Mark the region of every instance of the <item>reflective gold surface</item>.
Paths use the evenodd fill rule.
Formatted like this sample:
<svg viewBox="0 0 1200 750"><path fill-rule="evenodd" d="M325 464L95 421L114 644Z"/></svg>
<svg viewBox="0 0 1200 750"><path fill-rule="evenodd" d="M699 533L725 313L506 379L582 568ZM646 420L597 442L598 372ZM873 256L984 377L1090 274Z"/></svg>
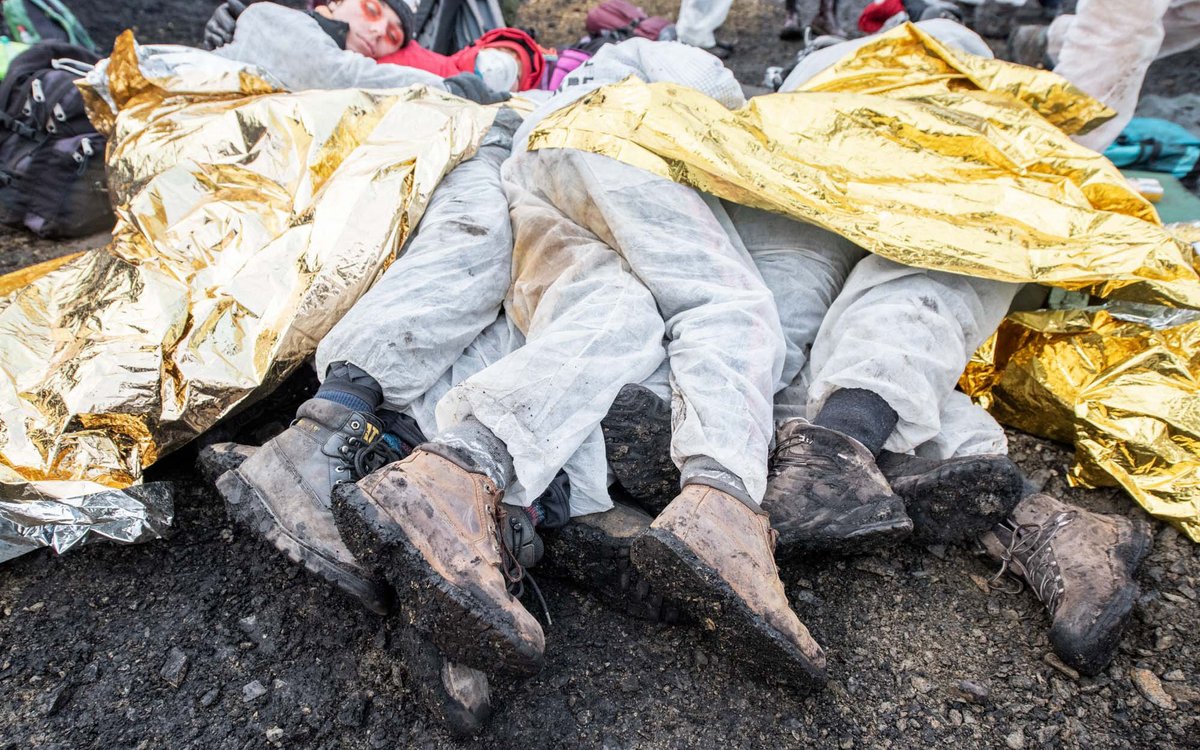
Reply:
<svg viewBox="0 0 1200 750"><path fill-rule="evenodd" d="M600 89L546 118L530 137L529 148L571 147L607 155L738 203L775 211L834 230L871 251L905 264L1007 281L1037 282L1119 298L1200 307L1200 284L1189 247L1163 229L1154 210L1104 157L1075 144L1054 123L1077 131L1104 121L1112 113L1051 73L951 52L910 24L895 29L809 81L805 91L756 97L734 112L692 89L631 79Z"/></svg>
<svg viewBox="0 0 1200 750"><path fill-rule="evenodd" d="M0 279L0 289L12 290L0 306L0 499L64 498L137 483L147 466L209 427L245 400L270 389L314 351L317 343L394 257L444 173L476 150L495 112L423 87L389 91L340 90L281 93L247 70L231 71L229 62L195 50L150 60L127 33L119 39L101 84L85 89L92 112L111 135L107 167L118 222L110 245L38 273ZM20 501L0 507L0 525L20 516Z"/></svg>

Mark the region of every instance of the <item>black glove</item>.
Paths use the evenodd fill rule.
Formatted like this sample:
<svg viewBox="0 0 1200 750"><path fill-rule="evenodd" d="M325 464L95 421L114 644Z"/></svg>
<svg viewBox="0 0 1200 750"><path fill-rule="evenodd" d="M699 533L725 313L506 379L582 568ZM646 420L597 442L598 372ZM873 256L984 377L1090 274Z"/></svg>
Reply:
<svg viewBox="0 0 1200 750"><path fill-rule="evenodd" d="M236 27L237 17L246 9L246 3L241 0L228 0L215 10L205 27L203 41L205 49L211 50L216 49L232 41Z"/></svg>
<svg viewBox="0 0 1200 750"><path fill-rule="evenodd" d="M497 92L489 88L478 75L471 73L461 73L454 76L445 78L444 83L450 94L481 104L492 104L507 101L512 95L508 92Z"/></svg>

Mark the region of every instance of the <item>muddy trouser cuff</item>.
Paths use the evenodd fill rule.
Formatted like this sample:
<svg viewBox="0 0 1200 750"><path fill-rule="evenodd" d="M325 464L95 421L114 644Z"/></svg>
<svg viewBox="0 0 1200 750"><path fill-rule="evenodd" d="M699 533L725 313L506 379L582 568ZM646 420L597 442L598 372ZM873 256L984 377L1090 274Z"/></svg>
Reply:
<svg viewBox="0 0 1200 750"><path fill-rule="evenodd" d="M757 514L765 515L759 504L752 500L740 478L709 457L697 456L687 460L681 469L681 487L693 484L708 486L730 495L741 502Z"/></svg>
<svg viewBox="0 0 1200 750"><path fill-rule="evenodd" d="M482 472L501 490L508 488L515 480L515 469L513 459L504 442L480 422L471 416L461 422L433 438L432 443L449 448L461 457L464 461L455 461L465 470ZM465 460L471 466L463 465Z"/></svg>

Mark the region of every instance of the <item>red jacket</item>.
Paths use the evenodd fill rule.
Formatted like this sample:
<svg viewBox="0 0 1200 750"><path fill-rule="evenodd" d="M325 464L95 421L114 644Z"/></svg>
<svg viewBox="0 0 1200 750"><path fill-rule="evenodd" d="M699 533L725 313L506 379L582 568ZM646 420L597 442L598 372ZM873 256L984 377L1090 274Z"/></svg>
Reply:
<svg viewBox="0 0 1200 750"><path fill-rule="evenodd" d="M540 86L546 67L544 52L526 32L513 28L501 28L487 32L469 46L452 55L442 55L424 48L413 40L396 52L379 59L378 62L402 65L427 71L443 77L475 72L475 60L480 50L490 48L502 48L514 51L520 61L522 74L518 85L518 90L528 90Z"/></svg>

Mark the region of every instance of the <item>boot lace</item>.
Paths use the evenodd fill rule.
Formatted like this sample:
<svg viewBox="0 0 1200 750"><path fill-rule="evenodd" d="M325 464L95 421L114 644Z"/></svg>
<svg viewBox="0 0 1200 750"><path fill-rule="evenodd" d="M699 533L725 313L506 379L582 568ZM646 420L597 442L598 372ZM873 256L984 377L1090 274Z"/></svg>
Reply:
<svg viewBox="0 0 1200 750"><path fill-rule="evenodd" d="M338 482L355 482L388 464L404 458L381 437L368 444L357 436L347 436L344 443L339 448L341 462L336 471L346 472L346 477Z"/></svg>
<svg viewBox="0 0 1200 750"><path fill-rule="evenodd" d="M1010 522L1005 526L1011 531L1010 541L1001 556L1001 569L988 583L997 584L1009 570L1015 560L1038 599L1045 603L1051 612L1055 612L1063 592L1063 582L1050 545L1055 536L1076 517L1075 511L1063 511L1041 524L1018 524ZM997 587L1010 595L1020 593L1024 587L1020 577L1012 575L1016 583L1015 588Z"/></svg>
<svg viewBox="0 0 1200 750"><path fill-rule="evenodd" d="M520 562L516 554L511 548L501 530L505 524L510 522L507 512L501 503L496 503L493 512L494 522L494 534L497 540L501 559L501 571L505 579L508 592L516 599L521 599L525 592L525 583L528 582L538 601L545 616L547 626L552 625L552 619L546 602L535 579Z"/></svg>
<svg viewBox="0 0 1200 750"><path fill-rule="evenodd" d="M770 457L768 478L775 478L783 468L794 467L817 470L818 472L841 473L845 468L838 463L835 456L824 452L791 452L792 448L811 442L811 437L801 434L778 441Z"/></svg>

